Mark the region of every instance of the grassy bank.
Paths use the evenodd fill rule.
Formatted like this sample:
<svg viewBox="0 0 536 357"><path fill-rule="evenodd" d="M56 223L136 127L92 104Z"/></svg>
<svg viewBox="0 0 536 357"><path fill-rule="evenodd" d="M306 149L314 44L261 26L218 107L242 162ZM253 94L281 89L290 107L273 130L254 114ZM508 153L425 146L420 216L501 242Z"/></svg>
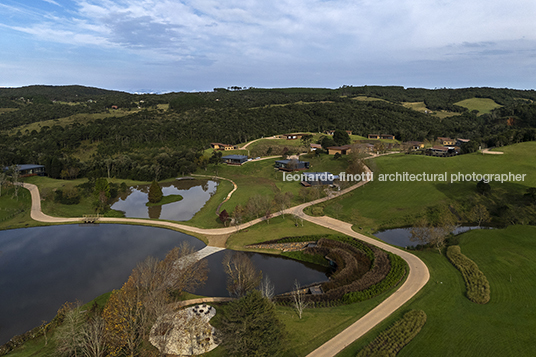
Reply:
<svg viewBox="0 0 536 357"><path fill-rule="evenodd" d="M534 284L536 252L536 243L533 238L536 234L536 227L528 226L513 226L500 230L476 230L463 234L460 238L460 246L465 254L476 263L486 275L493 291L490 302L486 305L474 304L465 297L465 285L461 274L446 258L433 251L416 253L429 267L431 275L429 282L411 301L338 356L353 356L387 327L409 310L418 309L425 311L428 317L426 324L412 342L401 351L397 356L505 356L532 356L534 351L533 333L536 329L536 312L532 309L536 288Z"/></svg>
<svg viewBox="0 0 536 357"><path fill-rule="evenodd" d="M536 142L527 142L501 148L503 155L484 155L476 153L449 158L443 158L401 154L381 157L368 162L375 175L374 180L363 187L348 194L339 199L330 201L325 204L324 212L328 215L364 227L369 232L381 229L413 225L416 216L421 214L426 207L467 201L476 191L476 182L450 182L452 174L492 173L505 174L505 173L526 174L524 182L490 182L492 190L502 190L521 195L527 188L536 186L536 165L534 161L534 153L536 149ZM379 181L380 174L405 173L412 174L447 174L448 182L432 181Z"/></svg>

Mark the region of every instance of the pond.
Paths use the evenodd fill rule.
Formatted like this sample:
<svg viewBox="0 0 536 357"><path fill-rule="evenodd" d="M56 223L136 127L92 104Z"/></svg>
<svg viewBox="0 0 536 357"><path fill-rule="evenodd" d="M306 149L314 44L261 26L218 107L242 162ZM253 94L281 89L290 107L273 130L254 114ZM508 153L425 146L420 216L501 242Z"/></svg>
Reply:
<svg viewBox="0 0 536 357"><path fill-rule="evenodd" d="M162 259L174 247L185 241L198 250L204 247L204 243L193 237L179 232L158 228L130 225L103 224L99 225L65 225L0 231L0 346L12 337L40 325L43 320L50 321L64 302L78 300L85 303L104 293L121 288L135 266L149 255ZM246 253L258 269L274 283L276 294L291 291L296 278L302 286L327 280L328 268L301 262L279 256L255 253ZM226 276L223 270L222 259L227 251L221 251L206 258L210 269L207 282L194 293L207 296L229 296L226 287Z"/></svg>
<svg viewBox="0 0 536 357"><path fill-rule="evenodd" d="M411 234L410 232L411 228L397 228L395 229L391 229L374 233L374 236L387 243L397 246L402 247L406 247L415 246L420 243L410 240ZM469 226L461 226L454 230L453 234L458 234L474 229L487 229L487 227Z"/></svg>
<svg viewBox="0 0 536 357"><path fill-rule="evenodd" d="M246 252L245 254L251 259L256 268L263 273L263 277L268 276L275 288L275 294L279 294L292 291L294 287L295 278L303 286L319 282L324 282L328 280L328 275L331 271L330 268L294 260L282 256L276 255ZM195 294L206 296L226 297L230 296L227 290L227 276L223 269L222 260L225 255L231 251L221 251L205 258L208 262L209 271L208 276L207 283L195 290Z"/></svg>
<svg viewBox="0 0 536 357"><path fill-rule="evenodd" d="M197 249L203 248L205 244L192 236L166 229L129 225L104 225L68 225L30 228L0 231L0 345L6 342L13 336L24 332L41 324L42 320L50 321L64 302L79 300L87 302L102 294L121 287L137 263L143 260L150 255L163 259L167 252L182 242L186 242Z"/></svg>
<svg viewBox="0 0 536 357"><path fill-rule="evenodd" d="M189 220L200 210L216 191L218 184L216 181L208 180L184 180L184 179L160 184L164 196L173 195L179 195L184 198L179 201L162 205L147 207L148 197L149 185L139 185L130 187L125 193L121 193L116 201L111 206L112 209L124 212L125 217L134 218L144 218L159 219L179 221L185 221Z"/></svg>

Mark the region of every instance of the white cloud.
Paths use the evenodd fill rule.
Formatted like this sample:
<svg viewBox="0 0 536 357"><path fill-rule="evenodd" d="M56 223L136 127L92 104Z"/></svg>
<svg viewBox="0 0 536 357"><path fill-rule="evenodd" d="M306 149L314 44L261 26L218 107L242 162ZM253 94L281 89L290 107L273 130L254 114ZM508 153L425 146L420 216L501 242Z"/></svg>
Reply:
<svg viewBox="0 0 536 357"><path fill-rule="evenodd" d="M536 25L532 18L536 10L536 3L532 0L378 0L225 0L74 0L75 6L68 11L44 13L28 7L11 6L7 11L14 17L17 11L31 14L16 24L0 19L0 24L32 36L39 40L87 48L99 47L135 55L144 59L144 65L157 63L175 66L179 63L191 69L192 76L197 66L199 75L207 75L202 68L212 66L216 71L231 70L250 75L269 67L281 73L298 72L302 66L305 79L308 73L325 73L325 69L345 66L346 70L364 65L430 62L493 58L509 61L515 56L529 57L534 55L531 46L536 42ZM42 0L56 4L55 0Z"/></svg>
<svg viewBox="0 0 536 357"><path fill-rule="evenodd" d="M61 6L60 4L53 0L43 0L43 1L57 6Z"/></svg>

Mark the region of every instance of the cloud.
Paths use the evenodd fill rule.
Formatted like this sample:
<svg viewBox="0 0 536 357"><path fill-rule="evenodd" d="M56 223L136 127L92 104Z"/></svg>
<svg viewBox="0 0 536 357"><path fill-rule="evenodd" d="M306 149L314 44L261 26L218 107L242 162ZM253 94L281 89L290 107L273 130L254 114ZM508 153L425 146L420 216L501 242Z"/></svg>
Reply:
<svg viewBox="0 0 536 357"><path fill-rule="evenodd" d="M139 65L176 68L188 67L188 79L207 75L222 76L221 71L232 71L243 76L254 76L269 69L273 80L296 72L302 73L304 80L323 75L327 68L354 68L353 73L363 74L363 66L416 64L419 60L437 64L443 61L458 61L493 58L510 61L515 56L534 56L530 47L536 40L536 26L531 15L536 12L536 3L532 0L468 0L464 2L449 0L228 0L74 0L72 6L46 11L20 5L3 6L9 15L0 20L0 25L31 36L40 42L64 44L83 50L107 49L139 60ZM53 4L55 0L42 0Z"/></svg>
<svg viewBox="0 0 536 357"><path fill-rule="evenodd" d="M53 0L43 0L43 1L54 5L62 7L61 6L61 5L55 1Z"/></svg>

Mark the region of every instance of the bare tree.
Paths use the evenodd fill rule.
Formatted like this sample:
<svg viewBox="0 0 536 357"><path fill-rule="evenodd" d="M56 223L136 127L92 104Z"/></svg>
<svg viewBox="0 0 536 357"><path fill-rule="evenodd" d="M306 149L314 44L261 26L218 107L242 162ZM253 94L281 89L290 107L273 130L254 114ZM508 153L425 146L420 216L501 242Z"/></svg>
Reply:
<svg viewBox="0 0 536 357"><path fill-rule="evenodd" d="M19 184L20 175L20 171L18 166L16 165L12 165L10 171L11 169L12 184L13 182L14 188L14 192L15 192L14 196L17 197L18 197Z"/></svg>
<svg viewBox="0 0 536 357"><path fill-rule="evenodd" d="M302 318L302 316L304 309L308 306L308 302L306 301L304 288L302 289L297 279L296 278L294 286L295 288L292 293L292 294L294 305L300 319Z"/></svg>
<svg viewBox="0 0 536 357"><path fill-rule="evenodd" d="M4 172L0 172L0 198L2 194L2 188L6 180L6 174Z"/></svg>
<svg viewBox="0 0 536 357"><path fill-rule="evenodd" d="M274 200L276 205L279 210L283 211L289 207L293 196L292 192L288 192L284 193L280 192L275 194ZM284 219L284 215L283 213L283 217Z"/></svg>
<svg viewBox="0 0 536 357"><path fill-rule="evenodd" d="M435 225L431 224L426 217L419 218L410 231L411 235L410 240L422 243L423 244L433 244L441 255L441 251L445 244L445 241L449 234L453 232L457 228L456 219L452 213L447 209L443 209L440 213L440 217L438 221Z"/></svg>
<svg viewBox="0 0 536 357"><path fill-rule="evenodd" d="M490 216L489 212L486 207L482 204L479 203L472 208L469 214L469 218L473 221L478 223L478 227L481 227L481 224L490 220Z"/></svg>
<svg viewBox="0 0 536 357"><path fill-rule="evenodd" d="M60 310L63 315L63 320L60 326L56 328L55 334L54 336L56 340L56 350L59 355L64 356L76 356L80 355L80 352L83 341L81 333L81 328L84 321L84 318L80 311L80 305L78 302L73 304L68 303L64 304Z"/></svg>
<svg viewBox="0 0 536 357"><path fill-rule="evenodd" d="M104 356L106 350L105 339L105 322L101 316L96 316L84 324L83 324L81 329L82 343L82 354L86 357L100 357Z"/></svg>
<svg viewBox="0 0 536 357"><path fill-rule="evenodd" d="M275 293L275 289L274 285L267 275L266 275L260 284L259 289L264 297L270 300L274 297Z"/></svg>
<svg viewBox="0 0 536 357"><path fill-rule="evenodd" d="M253 264L248 256L243 252L235 252L233 253L227 252L223 259L223 263L224 269L228 276L227 288L231 296L236 297L243 297L247 292L256 288L260 283L262 279L262 272L258 271Z"/></svg>

